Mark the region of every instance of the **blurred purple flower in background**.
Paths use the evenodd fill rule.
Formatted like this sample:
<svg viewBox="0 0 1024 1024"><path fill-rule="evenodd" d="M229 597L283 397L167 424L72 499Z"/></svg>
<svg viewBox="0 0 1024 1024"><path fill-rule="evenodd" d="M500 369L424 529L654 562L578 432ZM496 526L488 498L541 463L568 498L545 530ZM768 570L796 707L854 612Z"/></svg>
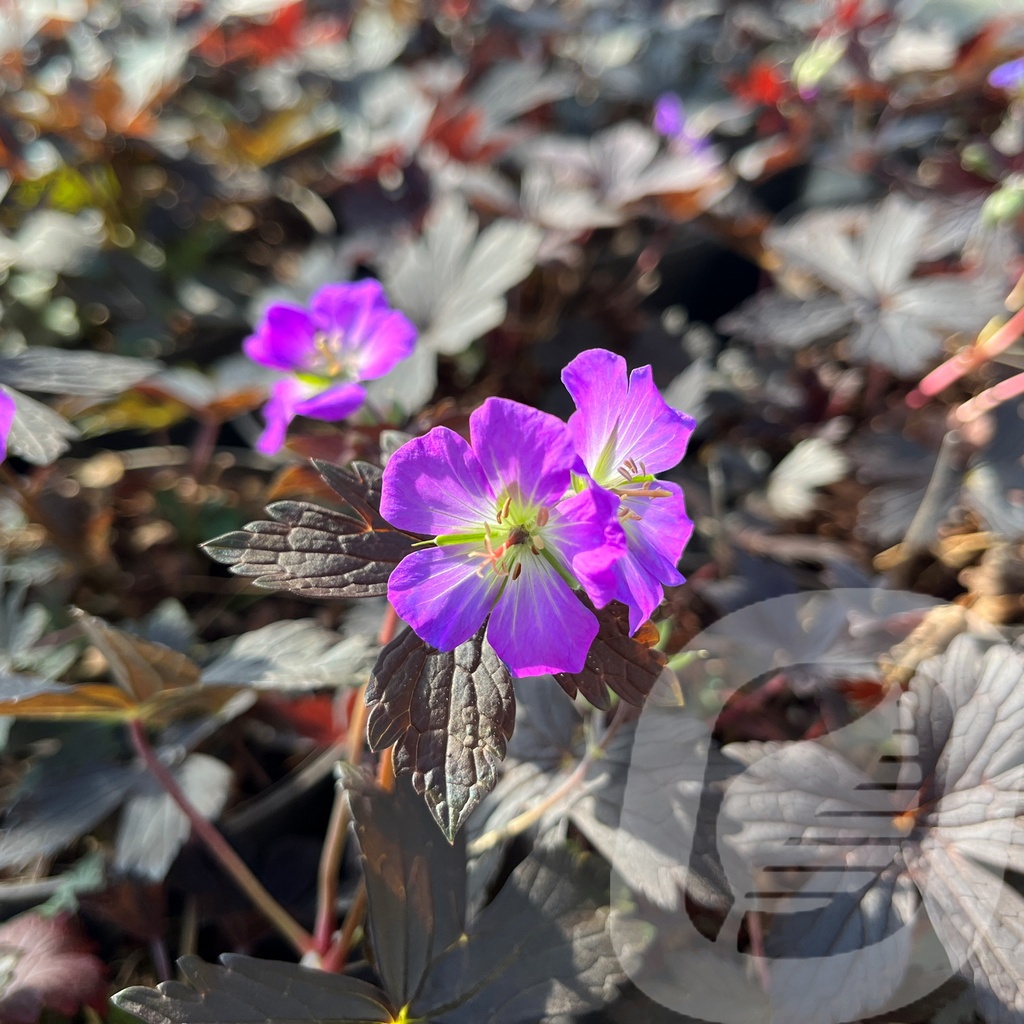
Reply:
<svg viewBox="0 0 1024 1024"><path fill-rule="evenodd" d="M7 450L7 439L12 425L16 410L15 399L0 387L0 462L6 458Z"/></svg>
<svg viewBox="0 0 1024 1024"><path fill-rule="evenodd" d="M355 282L326 285L313 295L308 309L281 303L269 306L255 333L243 341L246 356L263 365L294 375L276 383L263 410L267 425L255 447L270 455L282 447L289 422L297 415L335 422L355 412L365 401L365 391L358 382L380 378L413 352L417 330L403 314L391 308L378 281L367 279Z"/></svg>
<svg viewBox="0 0 1024 1024"><path fill-rule="evenodd" d="M676 93L668 92L660 95L655 102L653 122L654 129L668 141L670 149L678 153L687 153L701 156L711 149L706 137L693 129L692 124L688 122L682 100Z"/></svg>
<svg viewBox="0 0 1024 1024"><path fill-rule="evenodd" d="M987 81L993 87L1003 89L1018 89L1024 86L1024 56L997 66L989 75Z"/></svg>
<svg viewBox="0 0 1024 1024"><path fill-rule="evenodd" d="M381 514L396 528L436 537L435 544L409 553L389 577L388 596L396 611L422 639L441 650L451 650L474 635L488 615L487 640L515 677L581 670L598 629L597 619L574 592L580 586L598 608L610 601L617 583L612 566L625 553L625 538L616 518L617 497L596 487L574 493L570 473L576 458L568 426L553 416L509 400L490 398L470 416L470 442L442 426L404 445L390 459L383 476Z"/></svg>
<svg viewBox="0 0 1024 1024"><path fill-rule="evenodd" d="M577 450L591 479L618 499L617 513L628 542L627 554L612 566L617 579L613 597L630 607L629 624L631 633L648 619L663 597L662 585L678 585L685 580L675 567L694 528L686 513L682 491L677 485L655 479L654 474L673 468L682 458L695 425L693 418L668 406L654 384L650 365L636 369L627 377L625 359L605 350L593 349L581 353L563 370L562 379L578 408L568 422Z"/></svg>
<svg viewBox="0 0 1024 1024"><path fill-rule="evenodd" d="M667 138L674 138L681 135L684 131L685 121L683 105L681 99L677 94L669 92L660 95L655 102L653 125L656 131L661 135Z"/></svg>

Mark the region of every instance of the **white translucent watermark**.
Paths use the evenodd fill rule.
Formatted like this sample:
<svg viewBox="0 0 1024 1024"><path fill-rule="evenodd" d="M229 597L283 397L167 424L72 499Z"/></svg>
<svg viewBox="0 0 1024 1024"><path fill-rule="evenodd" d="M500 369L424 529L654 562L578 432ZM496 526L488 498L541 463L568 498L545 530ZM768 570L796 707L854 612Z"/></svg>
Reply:
<svg viewBox="0 0 1024 1024"><path fill-rule="evenodd" d="M1007 890L1001 876L1024 841L1017 819L1017 795L1024 777L1024 750L1015 738L1024 722L1024 698L1007 696L1024 688L1020 657L985 623L970 622L971 639L954 640L947 652L922 663L907 691L879 682L872 710L850 722L840 718L850 704L836 695L836 684L880 680L878 662L927 615L938 621L946 609L919 594L865 589L783 596L732 613L692 641L682 688L705 706L680 706L677 688L655 689L637 725L614 858L612 938L623 967L640 990L676 1012L722 1024L761 1022L837 1024L896 1009L933 993L957 972L971 973L1002 942L999 905ZM747 701L782 671L790 688L815 697L824 718L835 717L834 729L812 740L734 744L719 748L711 733L732 698ZM749 704L742 713L747 724L758 714Z"/></svg>

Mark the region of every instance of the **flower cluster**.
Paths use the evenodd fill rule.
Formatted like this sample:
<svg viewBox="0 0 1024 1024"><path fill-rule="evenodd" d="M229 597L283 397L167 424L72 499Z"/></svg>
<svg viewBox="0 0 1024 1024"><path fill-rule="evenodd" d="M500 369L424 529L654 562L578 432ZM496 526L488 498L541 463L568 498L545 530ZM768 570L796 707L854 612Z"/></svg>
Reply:
<svg viewBox="0 0 1024 1024"><path fill-rule="evenodd" d="M597 609L616 599L629 606L631 632L647 619L662 597L662 585L682 583L676 564L692 530L679 487L654 478L681 460L695 421L668 406L654 387L649 366L627 375L624 359L609 352L591 349L572 360L562 377L578 408L568 423L510 400L490 398L470 417L470 441L442 426L407 443L391 457L384 474L380 513L395 527L435 538L403 559L389 579L388 596L397 613L430 645L449 651L474 635L488 616L487 640L516 677L581 670L598 629L597 619L576 593L581 590Z"/></svg>
<svg viewBox="0 0 1024 1024"><path fill-rule="evenodd" d="M368 278L357 282L326 285L313 295L309 309L281 303L269 306L256 332L242 343L245 353L256 362L291 375L275 383L264 411L266 427L256 446L260 451L271 454L281 449L289 423L297 414L332 422L343 419L359 409L367 396L359 382L379 378L412 353L417 334L415 326L401 313L391 308L378 281Z"/></svg>

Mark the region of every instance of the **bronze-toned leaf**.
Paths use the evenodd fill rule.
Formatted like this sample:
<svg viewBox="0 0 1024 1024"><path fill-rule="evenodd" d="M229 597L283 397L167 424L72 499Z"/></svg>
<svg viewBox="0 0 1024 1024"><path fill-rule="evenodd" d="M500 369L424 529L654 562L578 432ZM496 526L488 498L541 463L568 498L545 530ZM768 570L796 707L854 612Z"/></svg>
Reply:
<svg viewBox="0 0 1024 1024"><path fill-rule="evenodd" d="M367 687L366 700L369 711L367 731L371 749L378 750L394 744L393 758L396 774L412 773L413 786L424 796L435 819L451 842L478 802L496 785L498 764L505 757L506 743L514 727L515 703L510 673L484 638L484 625L474 637L447 653L428 645L408 629L382 650Z"/></svg>
<svg viewBox="0 0 1024 1024"><path fill-rule="evenodd" d="M273 521L257 521L202 545L212 558L231 567L234 574L253 578L256 585L266 589L286 590L311 598L353 598L385 595L388 577L396 564L409 552L416 538L392 527L379 515L381 469L357 461L345 469L318 462L317 470L342 499L345 507L341 512L303 501L278 501L266 508Z"/></svg>
<svg viewBox="0 0 1024 1024"><path fill-rule="evenodd" d="M137 701L146 701L165 690L194 685L199 682L200 668L191 658L160 643L143 639L113 627L96 617L75 609L74 615L89 640L103 655L116 682Z"/></svg>
<svg viewBox="0 0 1024 1024"><path fill-rule="evenodd" d="M104 684L85 684L63 692L38 693L25 698L0 702L0 716L52 719L78 719L123 721L134 717L136 708L135 701L118 687Z"/></svg>
<svg viewBox="0 0 1024 1024"><path fill-rule="evenodd" d="M599 631L588 653L584 669L578 673L557 673L555 679L572 699L579 692L598 709L607 710L611 705L608 689L613 690L625 703L640 707L663 670L666 660L664 654L651 646L657 641L657 632L644 623L633 638L628 635L628 607L618 602L612 602L595 613L599 622Z"/></svg>

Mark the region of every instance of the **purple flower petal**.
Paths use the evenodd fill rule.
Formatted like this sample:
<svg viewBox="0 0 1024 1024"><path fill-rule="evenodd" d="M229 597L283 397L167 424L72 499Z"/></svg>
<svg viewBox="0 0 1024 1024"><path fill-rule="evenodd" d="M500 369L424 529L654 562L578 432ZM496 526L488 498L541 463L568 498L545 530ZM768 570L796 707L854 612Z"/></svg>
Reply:
<svg viewBox="0 0 1024 1024"><path fill-rule="evenodd" d="M678 572L677 563L692 533L693 525L686 514L685 503L681 490L677 485L660 481L657 488L672 491L671 496L653 498L623 497L622 504L640 518L627 517L621 521L628 543L628 553L612 566L616 579L614 598L630 606L629 625L631 634L649 618L662 599L664 586L674 586L684 582L684 577Z"/></svg>
<svg viewBox="0 0 1024 1024"><path fill-rule="evenodd" d="M381 283L373 279L365 279L358 282L326 285L312 297L311 306L316 326L332 339L343 361L360 380L376 379L390 371L397 363L411 354L418 334L415 327L403 314L389 307Z"/></svg>
<svg viewBox="0 0 1024 1024"><path fill-rule="evenodd" d="M269 367L286 371L305 370L316 353L315 343L316 325L304 309L286 304L274 304L267 309L257 332L243 340L243 350L250 359Z"/></svg>
<svg viewBox="0 0 1024 1024"><path fill-rule="evenodd" d="M344 336L348 347L357 348L365 344L370 336L369 326L380 315L390 311L381 283L373 278L358 281L330 284L324 286L311 297L310 304L313 318L319 330Z"/></svg>
<svg viewBox="0 0 1024 1024"><path fill-rule="evenodd" d="M417 549L405 557L393 571L388 582L388 598L400 618L407 622L422 639L440 650L451 650L474 635L486 617L506 578L491 574L477 575L483 561L472 556L481 549L479 544L468 543L439 547Z"/></svg>
<svg viewBox="0 0 1024 1024"><path fill-rule="evenodd" d="M362 380L373 380L385 375L389 372L400 362L412 354L417 337L417 329L400 311L390 311L376 320L372 339L359 354L358 377Z"/></svg>
<svg viewBox="0 0 1024 1024"><path fill-rule="evenodd" d="M579 672L583 667L590 647L598 631L598 620L582 603L570 587L542 557L529 555L520 561L522 570L517 580L509 580L497 601L488 624L487 639L515 678L559 672Z"/></svg>
<svg viewBox="0 0 1024 1024"><path fill-rule="evenodd" d="M283 446L288 426L296 414L296 407L308 393L308 387L299 381L288 379L278 381L272 386L270 398L261 411L266 421L266 427L256 443L256 449L265 454L275 454Z"/></svg>
<svg viewBox="0 0 1024 1024"><path fill-rule="evenodd" d="M662 583L642 566L637 559L628 555L613 566L616 577L617 590L614 598L627 605L629 610L629 631L631 636L645 622L650 618L663 599L664 592Z"/></svg>
<svg viewBox="0 0 1024 1024"><path fill-rule="evenodd" d="M1024 57L1001 64L988 75L988 83L995 88L1008 89L1015 89L1024 85Z"/></svg>
<svg viewBox="0 0 1024 1024"><path fill-rule="evenodd" d="M0 463L6 458L8 437L16 411L16 404L14 398L0 385Z"/></svg>
<svg viewBox="0 0 1024 1024"><path fill-rule="evenodd" d="M358 409L365 401L365 389L354 383L343 383L327 388L319 393L296 404L293 413L331 422L343 419Z"/></svg>
<svg viewBox="0 0 1024 1024"><path fill-rule="evenodd" d="M545 542L555 554L566 560L585 591L597 607L602 607L615 597L619 583L613 565L626 554L627 539L616 515L619 503L617 496L601 488L593 487L561 501L553 512L551 521L544 531Z"/></svg>
<svg viewBox="0 0 1024 1024"><path fill-rule="evenodd" d="M693 523L687 516L684 495L679 485L659 480L655 485L658 489L672 492L668 497L644 498L627 495L622 498L622 505L640 518L623 519L623 526L628 540L630 552L666 585L677 585L683 581L676 568L680 557L693 532Z"/></svg>
<svg viewBox="0 0 1024 1024"><path fill-rule="evenodd" d="M380 512L386 520L399 529L435 536L471 533L482 534L485 522L494 521L496 509L495 498L477 458L467 442L452 430L436 426L426 435L407 442L392 455L383 474Z"/></svg>
<svg viewBox="0 0 1024 1024"><path fill-rule="evenodd" d="M576 460L571 436L564 422L551 415L510 400L489 398L470 417L471 443L495 494L499 495L507 488L518 489L524 504L550 507L564 495L570 484L570 468Z"/></svg>
<svg viewBox="0 0 1024 1024"><path fill-rule="evenodd" d="M578 451L593 478L600 484L614 486L619 483L618 470L628 459L634 459L640 473L655 474L675 466L683 456L695 423L692 418L668 406L654 385L650 366L635 369L627 380L625 359L605 350L593 349L581 353L563 370L562 379L578 408L568 422Z"/></svg>

